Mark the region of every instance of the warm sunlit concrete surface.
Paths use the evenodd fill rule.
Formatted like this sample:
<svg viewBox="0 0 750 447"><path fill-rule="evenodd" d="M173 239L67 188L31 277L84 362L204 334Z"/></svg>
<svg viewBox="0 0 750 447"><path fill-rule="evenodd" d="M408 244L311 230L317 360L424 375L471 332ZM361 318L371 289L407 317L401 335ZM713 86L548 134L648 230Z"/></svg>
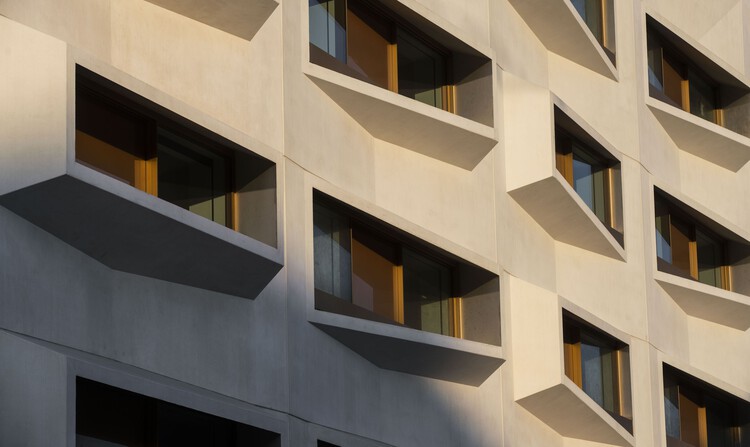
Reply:
<svg viewBox="0 0 750 447"><path fill-rule="evenodd" d="M254 300L113 270L5 208L0 208L0 328L90 355L81 361L101 371L76 370L108 382L249 423L267 424L251 414L267 412L280 422L283 446L314 447L318 439L349 447L426 446L594 447L601 444L564 435L516 401L563 383L559 326L560 296L609 332L622 331L630 340L635 447L665 445L661 358L680 359L676 366L745 399L750 399L750 378L747 367L750 332L688 315L656 280L653 199L654 183L728 229L750 228L750 168L730 170L681 148L654 115L647 101L645 13L657 16L739 78L750 70L750 0L616 0L617 76L567 1L554 2L565 13L544 32L563 34L568 26L589 62L554 51L531 15L518 12L519 0L393 0L493 59L493 83L493 146L483 149L467 145L459 154L485 153L469 170L373 135L308 76L307 1L285 0L256 18L261 25L246 38L144 0L0 0L0 192L5 194L67 174L74 157L74 64L78 63L239 144L277 164L277 251L283 266ZM309 312L313 305L312 188L319 189L440 248L499 275L503 363L478 387L380 368L310 323ZM552 97L562 101L621 156L626 257L613 258L556 240L508 192L554 176ZM58 363L76 356L3 338L0 355L37 368L20 369L3 362L0 385L19 413L0 411L0 444L59 445L57 435L73 440L72 392L67 388L67 413L61 409ZM431 123L441 114L397 97L398 106ZM592 411L583 397L569 391L584 415ZM380 96L368 90L352 84L353 95ZM210 224L184 220L204 229Z"/></svg>
<svg viewBox="0 0 750 447"><path fill-rule="evenodd" d="M618 80L617 70L605 53L572 4L566 0L508 0L523 18L542 43L546 46L548 50L573 61L589 69L613 80Z"/></svg>
<svg viewBox="0 0 750 447"><path fill-rule="evenodd" d="M520 400L519 404L538 417L559 433L565 437L606 444L627 447L634 445L634 437L614 420L569 379L564 378L563 383Z"/></svg>
<svg viewBox="0 0 750 447"><path fill-rule="evenodd" d="M251 40L255 34L278 5L275 0L221 0L208 3L202 0L147 0L150 2L213 27L235 35L244 39Z"/></svg>
<svg viewBox="0 0 750 447"><path fill-rule="evenodd" d="M701 158L735 172L742 168L750 159L750 138L744 136L727 129L653 98L648 97L646 102L650 110L679 148Z"/></svg>
<svg viewBox="0 0 750 447"><path fill-rule="evenodd" d="M310 322L378 367L411 374L475 386L479 386L503 364L501 347L432 334L411 329L318 311L311 311Z"/></svg>
<svg viewBox="0 0 750 447"><path fill-rule="evenodd" d="M425 104L421 104L397 94L308 62L304 69L311 80L374 137L415 151L428 156L471 171L489 152L497 143L493 128L487 126Z"/></svg>
<svg viewBox="0 0 750 447"><path fill-rule="evenodd" d="M688 279L662 272L654 272L654 278L659 284L682 309L689 315L744 331L750 328L750 297Z"/></svg>

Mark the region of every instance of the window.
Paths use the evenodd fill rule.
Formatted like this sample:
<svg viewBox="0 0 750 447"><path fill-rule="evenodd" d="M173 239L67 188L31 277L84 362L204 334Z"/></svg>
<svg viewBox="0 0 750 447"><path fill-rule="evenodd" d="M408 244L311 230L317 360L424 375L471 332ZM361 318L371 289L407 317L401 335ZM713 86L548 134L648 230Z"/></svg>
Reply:
<svg viewBox="0 0 750 447"><path fill-rule="evenodd" d="M713 286L732 291L732 279L731 270L728 260L727 241L705 226L699 223L672 200L665 195L657 192L654 199L655 203L656 248L658 270L692 279Z"/></svg>
<svg viewBox="0 0 750 447"><path fill-rule="evenodd" d="M449 80L449 66L450 52L441 45L375 2L363 0L309 0L310 55L313 62L438 108L455 113L454 98L454 89Z"/></svg>
<svg viewBox="0 0 750 447"><path fill-rule="evenodd" d="M238 447L242 446L275 447L280 446L280 436L275 433L166 402L100 383L78 377L76 381L76 445L84 447L107 446L173 446L196 445L211 447Z"/></svg>
<svg viewBox="0 0 750 447"><path fill-rule="evenodd" d="M632 434L632 417L628 345L600 331L567 311L563 310L563 334L565 374L590 397Z"/></svg>
<svg viewBox="0 0 750 447"><path fill-rule="evenodd" d="M748 445L748 429L750 425L750 404L672 367L664 364L663 370L665 421L668 447L740 447Z"/></svg>
<svg viewBox="0 0 750 447"><path fill-rule="evenodd" d="M605 226L620 244L623 245L622 214L621 186L620 181L620 162L609 154L604 148L588 135L571 119L564 114L559 108L555 107L555 139L556 165L557 169L596 216Z"/></svg>
<svg viewBox="0 0 750 447"><path fill-rule="evenodd" d="M655 30L653 26L648 26L647 31L647 50L649 87L651 96L670 104L694 115L723 126L723 116L719 100L719 83L714 80L679 51L677 47Z"/></svg>
<svg viewBox="0 0 750 447"><path fill-rule="evenodd" d="M77 67L76 98L76 161L125 183L229 228L239 231L244 229L246 223L241 222L241 216L248 217L247 222L259 221L248 216L253 211L249 205L242 209L243 200L239 200L239 196L275 189L273 164L179 117L81 67ZM275 241L275 223L271 230Z"/></svg>
<svg viewBox="0 0 750 447"><path fill-rule="evenodd" d="M440 334L490 343L499 344L499 326L485 323L499 314L497 288L493 294L490 286L498 280L496 276L439 251L322 194L316 192L314 204L314 266L315 302L318 309Z"/></svg>
<svg viewBox="0 0 750 447"><path fill-rule="evenodd" d="M604 50L611 62L615 65L615 32L614 9L614 0L571 0L574 7Z"/></svg>

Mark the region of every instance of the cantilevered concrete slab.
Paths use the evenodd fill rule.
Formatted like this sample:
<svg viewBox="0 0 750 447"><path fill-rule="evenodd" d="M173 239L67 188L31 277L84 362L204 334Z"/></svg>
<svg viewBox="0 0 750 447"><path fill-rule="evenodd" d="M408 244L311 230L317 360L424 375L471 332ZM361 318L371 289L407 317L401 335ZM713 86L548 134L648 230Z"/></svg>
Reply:
<svg viewBox="0 0 750 447"><path fill-rule="evenodd" d="M688 315L745 331L750 327L750 297L745 295L715 287L692 280L663 272L657 271L654 274L654 279L667 293Z"/></svg>
<svg viewBox="0 0 750 447"><path fill-rule="evenodd" d="M497 143L494 129L488 126L400 95L312 63L305 63L304 68L306 75L332 99L374 137L468 170L473 169L489 152Z"/></svg>
<svg viewBox="0 0 750 447"><path fill-rule="evenodd" d="M569 0L510 0L510 2L548 50L590 69L591 70L616 81L618 79L617 70Z"/></svg>
<svg viewBox="0 0 750 447"><path fill-rule="evenodd" d="M317 327L378 367L395 371L474 386L479 386L504 363L501 347L421 331L389 324L376 322L315 310L308 310L308 320Z"/></svg>
<svg viewBox="0 0 750 447"><path fill-rule="evenodd" d="M508 192L555 240L604 255L616 259L625 260L625 252L623 248L558 172L553 172L551 176L547 178L518 189Z"/></svg>
<svg viewBox="0 0 750 447"><path fill-rule="evenodd" d="M256 297L281 268L281 257L276 249L203 218L183 209L109 178L96 179L98 173L92 172L89 179L85 176L65 175L24 188L0 197L0 204L39 227L113 269L252 299ZM87 168L80 167L84 173Z"/></svg>
<svg viewBox="0 0 750 447"><path fill-rule="evenodd" d="M678 148L734 172L742 168L750 159L750 138L744 136L651 97L646 97L646 104Z"/></svg>
<svg viewBox="0 0 750 447"><path fill-rule="evenodd" d="M223 0L207 2L203 0L146 0L152 3L179 14L250 41L279 4L273 0Z"/></svg>
<svg viewBox="0 0 750 447"><path fill-rule="evenodd" d="M565 437L579 439L606 444L627 447L635 445L635 439L626 429L619 424L604 410L600 407L568 378L564 377L562 383L517 401L521 405L561 435Z"/></svg>

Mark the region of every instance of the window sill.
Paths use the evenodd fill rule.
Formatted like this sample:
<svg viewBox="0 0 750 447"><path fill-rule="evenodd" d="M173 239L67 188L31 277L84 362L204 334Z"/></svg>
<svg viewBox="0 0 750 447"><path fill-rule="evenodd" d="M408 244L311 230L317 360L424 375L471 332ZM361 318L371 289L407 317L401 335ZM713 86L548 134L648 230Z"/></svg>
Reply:
<svg viewBox="0 0 750 447"><path fill-rule="evenodd" d="M251 40L277 7L279 2L273 0L235 0L223 1L221 7L206 7L205 0L146 0L149 2L166 9L247 40Z"/></svg>
<svg viewBox="0 0 750 447"><path fill-rule="evenodd" d="M610 232L593 213L561 175L555 170L551 176L508 192L544 229L551 237L557 241L598 253L605 256L619 260L626 260L626 254L624 249Z"/></svg>
<svg viewBox="0 0 750 447"><path fill-rule="evenodd" d="M71 163L64 174L4 195L0 199L1 205L102 263L113 269L246 298L254 299L281 269L283 256L280 250L229 229L77 163Z"/></svg>
<svg viewBox="0 0 750 447"><path fill-rule="evenodd" d="M646 104L678 148L731 171L736 172L744 166L750 159L750 138L746 137L714 123L708 121L649 96L646 100Z"/></svg>
<svg viewBox="0 0 750 447"><path fill-rule="evenodd" d="M563 377L561 383L516 401L563 437L578 439L625 447L633 446L635 442L634 437L608 413L599 406L567 377Z"/></svg>
<svg viewBox="0 0 750 447"><path fill-rule="evenodd" d="M471 170L488 154L498 141L494 128L431 106L309 62L304 62L304 73L336 103L340 106L369 133L374 137L465 169Z"/></svg>
<svg viewBox="0 0 750 447"><path fill-rule="evenodd" d="M478 387L504 363L502 347L420 331L395 325L370 321L313 309L308 309L308 321L379 368L385 369Z"/></svg>
<svg viewBox="0 0 750 447"><path fill-rule="evenodd" d="M654 279L664 290L683 310L688 315L744 331L750 328L750 297L734 292L729 291L660 271L654 271Z"/></svg>
<svg viewBox="0 0 750 447"><path fill-rule="evenodd" d="M618 80L617 70L601 46L575 10L570 0L509 0L513 6L548 50L581 65L614 81Z"/></svg>

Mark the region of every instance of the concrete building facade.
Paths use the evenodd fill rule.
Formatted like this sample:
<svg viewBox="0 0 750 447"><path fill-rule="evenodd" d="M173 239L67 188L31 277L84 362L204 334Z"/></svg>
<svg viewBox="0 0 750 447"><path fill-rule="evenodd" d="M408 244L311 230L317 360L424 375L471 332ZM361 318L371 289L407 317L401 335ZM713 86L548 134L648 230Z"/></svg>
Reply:
<svg viewBox="0 0 750 447"><path fill-rule="evenodd" d="M750 0L67 0L0 0L0 446L208 445L259 446L495 446L582 447L595 445L750 447L750 105Z"/></svg>

